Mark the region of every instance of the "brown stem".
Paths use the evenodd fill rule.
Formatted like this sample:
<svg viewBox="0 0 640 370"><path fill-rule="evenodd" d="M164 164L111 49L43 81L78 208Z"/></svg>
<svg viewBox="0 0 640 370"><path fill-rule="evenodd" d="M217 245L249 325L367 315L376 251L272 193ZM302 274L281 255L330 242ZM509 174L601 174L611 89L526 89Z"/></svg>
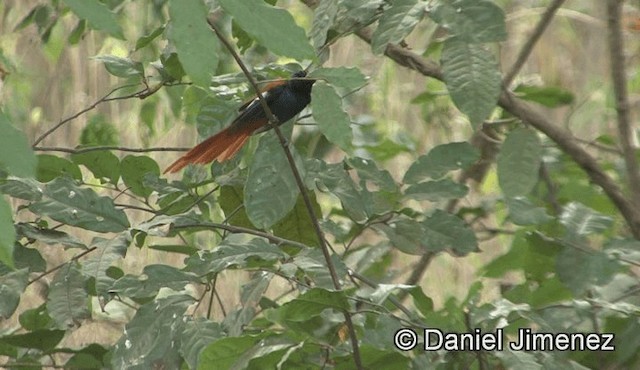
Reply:
<svg viewBox="0 0 640 370"><path fill-rule="evenodd" d="M288 161L295 180L303 199L317 237L335 288L337 291L342 289L340 281L322 230L316 216L308 193L288 146L287 141L277 125L278 119L274 116L261 93L257 83L233 46L220 31L216 25L213 19L209 17L207 21L210 26L215 32L219 39L229 51L247 78L250 84L254 90L267 117L279 140ZM343 311L346 325L348 329L352 346L355 365L359 369L363 369L359 348L357 335L349 312Z"/></svg>
<svg viewBox="0 0 640 370"><path fill-rule="evenodd" d="M633 143L633 138L635 134L631 121L630 114L625 64L623 37L621 27L621 8L624 1L618 0L608 0L607 5L607 12L608 40L610 56L609 55L617 115L617 124L619 139L621 144L629 185L631 199L635 204L635 209L640 209L640 170Z"/></svg>
<svg viewBox="0 0 640 370"><path fill-rule="evenodd" d="M549 6L544 13L535 27L533 32L527 40L520 51L513 66L511 68L505 75L503 82L504 89L508 89L510 84L528 59L535 45L547 28L556 12L565 1L566 0L555 0Z"/></svg>
<svg viewBox="0 0 640 370"><path fill-rule="evenodd" d="M132 148L116 146L95 146L83 148L48 147L36 147L31 148L35 151L52 152L60 152L74 154L78 154L96 151L108 151L112 150L116 151L140 153L151 152L178 152L187 151L191 148L183 147L164 147L142 148Z"/></svg>

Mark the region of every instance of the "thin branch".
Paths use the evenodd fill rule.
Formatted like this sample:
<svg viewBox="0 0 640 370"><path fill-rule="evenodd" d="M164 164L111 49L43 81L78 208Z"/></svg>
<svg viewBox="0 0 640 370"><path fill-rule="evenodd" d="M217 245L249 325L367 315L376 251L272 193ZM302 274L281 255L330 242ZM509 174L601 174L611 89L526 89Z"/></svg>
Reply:
<svg viewBox="0 0 640 370"><path fill-rule="evenodd" d="M513 80L528 59L535 45L542 35L552 20L556 12L565 1L566 0L554 0L545 11L539 21L536 25L531 35L527 40L520 51L513 66L511 68L505 75L503 81L503 85L506 90L513 81Z"/></svg>
<svg viewBox="0 0 640 370"><path fill-rule="evenodd" d="M65 262L51 269L46 271L40 275L35 278L31 280L27 283L27 286L32 284L37 281L50 274L65 266L67 264L77 260L82 257L97 249L98 248L94 246L90 248L75 256L68 261Z"/></svg>
<svg viewBox="0 0 640 370"><path fill-rule="evenodd" d="M138 96L143 92L148 90L148 88L145 89L132 94L127 95L120 97L110 98L111 95L120 90L140 85L138 84L131 84L133 85L128 85L117 87L113 89L108 93L104 96L96 101L92 104L71 116L67 118L62 120L57 124L48 130L35 140L32 146L35 147L47 137L61 127L67 123L92 110L96 108L98 105L107 101L132 98Z"/></svg>
<svg viewBox="0 0 640 370"><path fill-rule="evenodd" d="M178 226L176 225L172 226L172 230L177 230L193 228L200 228L216 230L221 229L233 233L243 233L253 235L264 238L275 244L285 244L300 248L311 248L303 243L283 238L261 231L243 227L226 224L207 222L203 223L183 224Z"/></svg>
<svg viewBox="0 0 640 370"><path fill-rule="evenodd" d="M635 203L635 208L640 210L640 169L633 144L633 139L635 135L635 131L631 123L627 85L624 51L624 46L620 20L621 20L621 8L624 1L618 0L608 0L607 5L607 12L608 40L610 56L610 62L617 115L618 134L621 145L624 158L632 201Z"/></svg>
<svg viewBox="0 0 640 370"><path fill-rule="evenodd" d="M54 152L61 152L73 154L78 154L96 151L112 151L133 152L137 153L154 152L180 152L187 151L191 148L185 147L164 147L142 148L132 148L116 146L91 146L93 147L79 148L49 147L33 147L33 151Z"/></svg>

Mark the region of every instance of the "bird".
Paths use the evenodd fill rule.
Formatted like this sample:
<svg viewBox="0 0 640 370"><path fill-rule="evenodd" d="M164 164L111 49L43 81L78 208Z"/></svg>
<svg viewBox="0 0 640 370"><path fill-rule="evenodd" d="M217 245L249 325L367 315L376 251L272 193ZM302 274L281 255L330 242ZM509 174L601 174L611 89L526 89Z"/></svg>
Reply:
<svg viewBox="0 0 640 370"><path fill-rule="evenodd" d="M243 146L251 135L269 130L271 128L268 117L257 97L239 107L239 114L227 128L208 138L190 150L167 168L164 173L175 173L190 164L206 164L216 160L220 163L232 158ZM273 114L277 119L279 125L287 122L303 110L311 102L311 89L316 80L307 78L307 71L298 71L292 75L292 79L284 80L279 80L266 85L262 91L262 95Z"/></svg>

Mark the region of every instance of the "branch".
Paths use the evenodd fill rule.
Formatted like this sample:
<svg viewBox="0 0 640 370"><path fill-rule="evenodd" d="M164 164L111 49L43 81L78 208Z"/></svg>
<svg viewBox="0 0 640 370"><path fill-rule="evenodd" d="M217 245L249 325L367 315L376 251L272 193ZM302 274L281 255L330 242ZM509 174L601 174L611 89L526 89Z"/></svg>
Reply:
<svg viewBox="0 0 640 370"><path fill-rule="evenodd" d="M517 98L511 93L503 90L498 103L502 108L543 133L551 139L584 170L592 182L600 186L619 210L635 238L640 240L640 207L635 207L633 203L625 197L617 183L599 166L597 160L581 147L570 132L555 125L528 104ZM426 76L443 81L443 76L440 67L417 54L394 45L388 45L385 51L385 55L400 65L410 68ZM371 43L371 31L364 29L355 33L367 43Z"/></svg>
<svg viewBox="0 0 640 370"><path fill-rule="evenodd" d="M35 151L52 152L61 152L73 154L78 154L96 151L108 151L112 150L116 151L141 153L150 152L180 152L187 151L191 148L183 147L165 147L143 148L132 148L116 146L95 146L83 148L48 147L36 147L31 148Z"/></svg>
<svg viewBox="0 0 640 370"><path fill-rule="evenodd" d="M97 249L98 248L94 246L90 248L75 256L68 261L64 262L53 268L44 272L40 275L33 279L28 282L27 285L28 286L48 275L56 271L64 266L69 263L75 261Z"/></svg>
<svg viewBox="0 0 640 370"><path fill-rule="evenodd" d="M635 209L640 209L640 171L633 143L633 138L635 134L630 117L625 65L624 48L623 40L620 21L622 0L609 0L607 4L607 22L608 30L611 73L612 77L617 115L617 120L618 132L624 158L632 201L635 203Z"/></svg>
<svg viewBox="0 0 640 370"><path fill-rule="evenodd" d="M508 89L513 80L528 59L535 45L542 35L552 20L556 12L564 2L566 0L554 0L552 4L548 7L540 19L529 39L525 43L519 53L515 63L505 75L503 82L504 89Z"/></svg>
<svg viewBox="0 0 640 370"><path fill-rule="evenodd" d="M48 130L35 140L32 146L35 147L47 137L61 127L67 123L92 110L96 108L100 104L109 101L114 100L127 99L135 97L148 90L148 88L138 92L123 96L119 97L110 98L111 95L120 90L127 88L133 87L139 84L134 84L132 85L128 85L117 87L113 89L103 97L99 99L89 106L85 108L73 115L67 118L62 120L57 124L53 127Z"/></svg>
<svg viewBox="0 0 640 370"><path fill-rule="evenodd" d="M257 83L232 45L223 35L217 27L212 18L208 17L207 22L214 31L219 39L229 51L247 78L255 92L265 113L269 119L269 123L274 130L279 140L285 154L307 210L332 279L333 284L336 290L342 290L341 284L322 230L316 216L308 193L288 146L287 141L277 125L278 120L271 111L259 88ZM360 353L357 335L349 311L343 311L346 325L348 329L352 346L354 361L357 369L363 369Z"/></svg>
<svg viewBox="0 0 640 370"><path fill-rule="evenodd" d="M178 226L172 225L171 230L177 230L193 228L218 229L227 231L231 233L244 233L264 238L275 244L284 244L303 249L311 248L303 243L283 238L261 231L253 229L225 224L209 222L202 223L182 224Z"/></svg>

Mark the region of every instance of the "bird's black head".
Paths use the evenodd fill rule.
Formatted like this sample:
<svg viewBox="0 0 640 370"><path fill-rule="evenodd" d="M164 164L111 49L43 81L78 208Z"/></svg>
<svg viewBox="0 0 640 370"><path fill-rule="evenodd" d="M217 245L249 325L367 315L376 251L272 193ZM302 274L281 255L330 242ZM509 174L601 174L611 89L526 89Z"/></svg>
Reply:
<svg viewBox="0 0 640 370"><path fill-rule="evenodd" d="M316 80L314 79L304 79L307 75L306 71L302 70L302 71L295 72L292 76L292 78L289 82L291 88L295 91L307 94L310 94L312 86Z"/></svg>

